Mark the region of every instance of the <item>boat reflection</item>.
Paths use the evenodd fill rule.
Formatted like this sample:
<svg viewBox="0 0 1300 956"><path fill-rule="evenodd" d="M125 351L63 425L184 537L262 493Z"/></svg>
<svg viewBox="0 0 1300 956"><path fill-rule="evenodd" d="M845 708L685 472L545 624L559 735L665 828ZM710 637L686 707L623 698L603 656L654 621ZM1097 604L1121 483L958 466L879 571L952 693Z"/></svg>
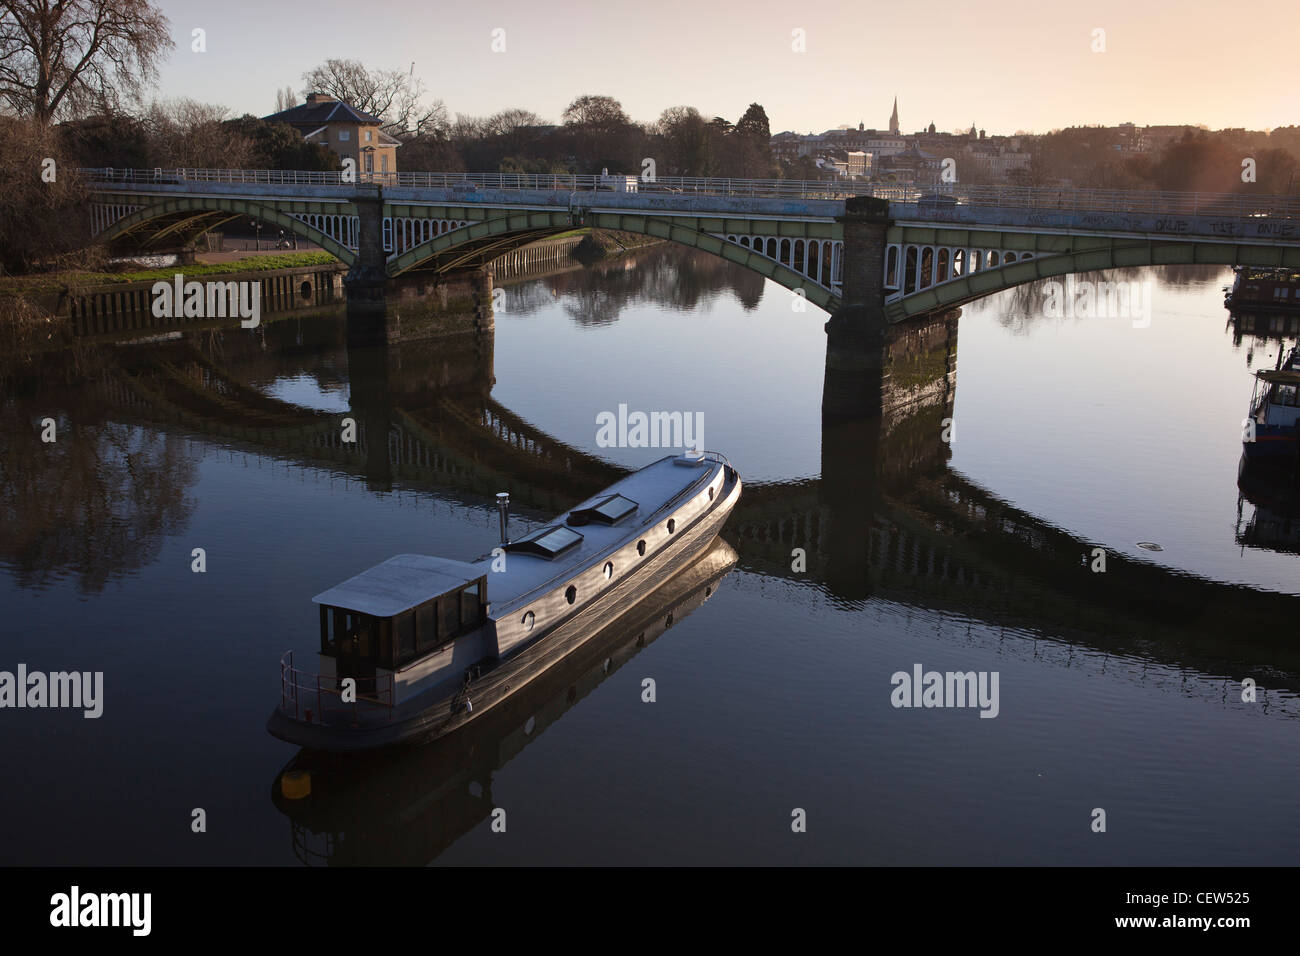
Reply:
<svg viewBox="0 0 1300 956"><path fill-rule="evenodd" d="M1300 476L1294 460L1276 461L1253 459L1243 454L1239 469L1238 487L1240 492L1235 538L1240 547L1270 550L1285 553L1300 553ZM1255 509L1243 526L1243 502L1249 502Z"/></svg>
<svg viewBox="0 0 1300 956"><path fill-rule="evenodd" d="M739 558L734 548L718 537L708 551L614 620L594 618L587 623L592 638L510 700L456 733L425 746L397 749L381 754L345 756L302 750L285 766L272 785L272 802L290 821L293 854L306 865L422 865L433 860L458 839L490 816L494 806L491 791L493 775L574 705L670 627L709 599Z"/></svg>

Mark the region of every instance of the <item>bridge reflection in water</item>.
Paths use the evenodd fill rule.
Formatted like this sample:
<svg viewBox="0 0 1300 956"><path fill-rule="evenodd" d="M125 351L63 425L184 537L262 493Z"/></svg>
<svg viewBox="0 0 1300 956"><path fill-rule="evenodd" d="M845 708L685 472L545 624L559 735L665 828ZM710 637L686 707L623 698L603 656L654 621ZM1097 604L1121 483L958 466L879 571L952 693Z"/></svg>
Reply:
<svg viewBox="0 0 1300 956"><path fill-rule="evenodd" d="M822 592L839 605L886 601L944 618L979 622L1026 641L1057 663L1099 659L1102 679L1144 679L1148 670L1177 675L1174 692L1221 696L1247 676L1266 686L1264 714L1277 718L1299 716L1300 652L1290 640L1300 598L1206 580L1108 550L1105 574L1090 571L1093 550L1109 543L1085 541L1001 500L951 469L943 424L954 415L958 315L950 313L892 326L880 349L880 416L864 421L823 424L820 476L806 480L749 485L710 561L692 569L593 638L590 647L518 703L450 741L351 774L303 755L289 765L313 773L313 797L297 802L275 799L293 821L294 847L303 860L427 862L491 813L491 775L616 667L707 597L732 564L744 575L779 577ZM268 323L258 334L212 332L88 351L78 360L96 384L81 393L87 421L138 424L163 443L159 467L181 485L164 496L165 512L127 514L137 564L148 561L149 541L186 522L183 482L194 480L174 442L206 439L318 475L354 477L376 491L413 490L453 495L491 519L493 493L508 490L525 520L561 511L621 476L625 469L565 443L494 400L493 330L431 335L414 299L393 305L412 338L372 343L350 339L340 318L301 317ZM56 539L74 517L23 501L59 485L67 496L103 494L103 489L15 478L21 469L6 471L5 500L29 526L9 544ZM261 384L288 370L301 370L329 388L351 387L347 411L317 411L272 397ZM27 550L31 574L72 560L63 552ZM121 551L89 541L77 560L123 563ZM5 455L38 475L45 451L14 446ZM36 408L15 397L8 413L37 420ZM129 487L110 496L123 501L147 500ZM355 441L343 441L342 419L355 421ZM147 470L122 480L151 481Z"/></svg>
<svg viewBox="0 0 1300 956"><path fill-rule="evenodd" d="M1300 654L1285 637L1300 605L1296 597L1206 580L1108 550L1106 574L1089 571L1093 550L1109 544L1082 540L1008 504L949 469L944 420L953 416L957 317L953 313L918 325L901 324L888 348L879 419L823 425L821 474L817 479L749 485L725 532L740 551L740 567L817 586L839 602L884 598L1040 632L1108 652L1158 658L1169 665L1239 678L1269 676L1270 686L1300 690ZM292 319L267 325L260 337L203 333L178 340L114 348L104 359L95 401L114 419L178 424L188 436L206 436L310 469L355 476L374 490L439 487L488 512L493 493L508 490L525 520L562 511L625 474L627 470L549 435L491 397L494 375L490 335L470 335L370 346L349 343L338 319ZM246 381L267 379L269 364L311 354L303 368L346 368L352 394L349 413L323 412L276 400ZM355 442L343 441L341 423L346 416L356 421ZM806 555L806 571L793 571L795 548Z"/></svg>
<svg viewBox="0 0 1300 956"><path fill-rule="evenodd" d="M916 328L883 392L884 413L878 420L824 425L819 479L749 485L725 532L741 552L740 567L807 583L844 602L886 598L1054 635L1109 652L1156 656L1170 665L1222 674L1229 659L1237 678L1269 674L1271 685L1300 690L1300 654L1284 639L1300 603L1295 597L1222 584L1109 551L1104 575L1089 571L1093 550L1109 543L1085 541L1015 508L949 469L943 422L953 416L957 317L950 315ZM483 509L500 489L537 517L563 510L626 473L624 469L551 436L492 398L492 351L482 337L373 346L347 345L340 322L305 322L315 349L337 353L330 366L348 365L356 441L341 440L341 414L316 411L276 400L240 380L240 374L257 374L266 354L245 335L222 341L219 365L212 342L197 338L114 350L116 368L104 378L104 397L119 415L181 424L190 434L213 435L250 451L361 478L372 488L435 487L459 493ZM270 350L302 351L302 333L288 321L267 327L263 343ZM805 552L807 571L793 571L795 548ZM1230 653L1224 653L1224 635L1233 635Z"/></svg>

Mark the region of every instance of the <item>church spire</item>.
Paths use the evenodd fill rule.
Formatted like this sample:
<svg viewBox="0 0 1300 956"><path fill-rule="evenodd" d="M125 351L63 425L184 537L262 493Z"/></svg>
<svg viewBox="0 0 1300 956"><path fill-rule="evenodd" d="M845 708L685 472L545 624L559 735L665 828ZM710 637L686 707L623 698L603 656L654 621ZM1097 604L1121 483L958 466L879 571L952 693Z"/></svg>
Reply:
<svg viewBox="0 0 1300 956"><path fill-rule="evenodd" d="M900 130L899 125L897 102L897 96L895 96L893 108L889 123L889 129L891 133L898 134Z"/></svg>

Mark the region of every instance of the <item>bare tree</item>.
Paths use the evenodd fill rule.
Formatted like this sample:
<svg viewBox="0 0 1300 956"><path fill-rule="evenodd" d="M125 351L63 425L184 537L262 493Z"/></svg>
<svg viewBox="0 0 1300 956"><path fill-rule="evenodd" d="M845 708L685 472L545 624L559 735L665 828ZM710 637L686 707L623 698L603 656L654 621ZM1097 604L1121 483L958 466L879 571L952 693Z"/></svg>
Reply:
<svg viewBox="0 0 1300 956"><path fill-rule="evenodd" d="M156 77L156 65L160 57L174 45L168 33L168 20L146 0L0 0L0 99L16 112L46 125L58 115L77 113L89 107L114 106L120 94L137 95Z"/></svg>
<svg viewBox="0 0 1300 956"><path fill-rule="evenodd" d="M297 105L297 98L291 86L287 86L276 91L276 99L275 112L278 113L289 109Z"/></svg>
<svg viewBox="0 0 1300 956"><path fill-rule="evenodd" d="M422 81L412 71L388 70L369 70L359 61L348 59L331 59L302 75L308 90L328 93L358 110L380 117L384 131L396 136L405 137L445 131L448 125L447 110L439 98L425 104L424 99L426 90Z"/></svg>
<svg viewBox="0 0 1300 956"><path fill-rule="evenodd" d="M247 168L253 152L253 143L226 122L228 111L225 107L202 103L189 99L153 102L142 118L148 132L151 155L155 164L169 168Z"/></svg>
<svg viewBox="0 0 1300 956"><path fill-rule="evenodd" d="M0 271L23 272L70 252L89 239L88 196L82 183L60 149L56 129L31 119L0 116Z"/></svg>

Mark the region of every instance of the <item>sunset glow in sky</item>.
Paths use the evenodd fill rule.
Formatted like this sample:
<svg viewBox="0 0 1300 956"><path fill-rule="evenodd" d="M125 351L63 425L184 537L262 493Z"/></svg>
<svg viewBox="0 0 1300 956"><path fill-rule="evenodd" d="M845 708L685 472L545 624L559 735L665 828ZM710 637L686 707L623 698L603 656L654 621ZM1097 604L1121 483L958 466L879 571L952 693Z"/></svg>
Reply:
<svg viewBox="0 0 1300 956"><path fill-rule="evenodd" d="M972 123L995 133L1126 122L1263 129L1300 123L1295 67L1300 53L1300 4L1293 0L1226 3L1221 0L1091 0L1087 4L1037 0L873 4L855 0L791 3L766 0L643 3L517 0L471 3L388 0L267 3L260 0L156 0L168 17L177 44L162 69L159 96L221 103L236 113L268 114L286 84L302 94L302 73L330 57L359 59L370 68L413 69L451 114L486 115L508 107L525 107L557 123L566 104L582 93L613 95L636 121L654 120L666 106L685 105L735 121L752 101L764 105L774 131L816 132L845 123L884 128L896 93L903 131L968 129ZM191 52L191 30L206 30L207 52ZM505 29L506 51L492 52L492 30ZM805 31L806 53L792 50L796 30ZM1105 52L1092 52L1097 28L1105 31Z"/></svg>

